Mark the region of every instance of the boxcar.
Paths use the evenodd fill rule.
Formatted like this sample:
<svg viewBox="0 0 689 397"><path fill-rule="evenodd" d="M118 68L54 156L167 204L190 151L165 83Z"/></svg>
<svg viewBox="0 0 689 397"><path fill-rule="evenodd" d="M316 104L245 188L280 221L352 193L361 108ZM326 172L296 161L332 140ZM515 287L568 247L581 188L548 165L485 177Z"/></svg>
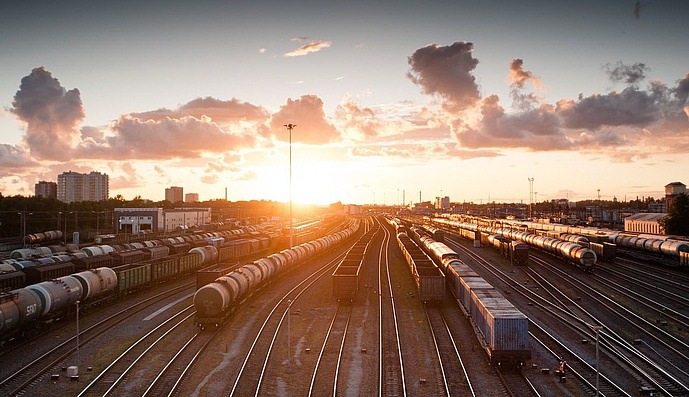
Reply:
<svg viewBox="0 0 689 397"><path fill-rule="evenodd" d="M484 290L472 291L471 315L484 339L492 363L501 363L505 362L522 363L530 358L530 347L528 329L528 318L516 308L496 290Z"/></svg>

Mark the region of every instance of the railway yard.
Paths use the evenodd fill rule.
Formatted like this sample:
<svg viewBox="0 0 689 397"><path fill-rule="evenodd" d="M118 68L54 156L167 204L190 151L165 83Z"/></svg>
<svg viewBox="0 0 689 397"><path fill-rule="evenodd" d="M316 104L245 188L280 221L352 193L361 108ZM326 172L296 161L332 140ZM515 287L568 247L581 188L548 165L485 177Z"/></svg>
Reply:
<svg viewBox="0 0 689 397"><path fill-rule="evenodd" d="M186 271L145 288L122 292L115 298L84 306L76 322L72 312L28 337L14 336L0 349L0 395L53 396L166 396L304 396L434 395L465 396L594 396L597 388L602 396L689 396L689 268L662 265L620 254L591 262L590 250L558 242L558 247L568 247L572 261L556 253L505 243L499 238L440 220L406 219L378 216L341 222L295 249L248 252L227 269L227 275L198 289L196 271ZM212 250L196 250L205 264ZM424 249L424 244L443 243L436 251ZM559 375L561 360L566 360L564 377Z"/></svg>

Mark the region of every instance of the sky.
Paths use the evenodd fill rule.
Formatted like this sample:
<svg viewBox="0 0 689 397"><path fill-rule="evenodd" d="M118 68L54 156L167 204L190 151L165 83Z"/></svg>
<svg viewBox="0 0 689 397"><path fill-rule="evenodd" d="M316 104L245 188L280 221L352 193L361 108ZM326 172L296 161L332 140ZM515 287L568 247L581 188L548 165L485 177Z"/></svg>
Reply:
<svg viewBox="0 0 689 397"><path fill-rule="evenodd" d="M0 6L0 192L4 195L33 195L36 181L56 181L60 172L101 172L110 175L110 196L163 200L165 187L179 186L205 200L226 198L230 200L290 200L301 203L406 204L448 195L453 202L529 202L531 177L535 200L631 199L664 196L664 186L673 181L689 182L689 2L685 1L367 1L119 1L3 2ZM289 134L285 124L296 125Z"/></svg>

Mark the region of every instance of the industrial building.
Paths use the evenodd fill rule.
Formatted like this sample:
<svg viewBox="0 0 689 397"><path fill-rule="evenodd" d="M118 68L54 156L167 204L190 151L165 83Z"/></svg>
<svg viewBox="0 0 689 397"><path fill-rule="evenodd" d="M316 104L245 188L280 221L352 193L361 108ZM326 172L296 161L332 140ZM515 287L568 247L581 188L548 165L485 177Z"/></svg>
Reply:
<svg viewBox="0 0 689 397"><path fill-rule="evenodd" d="M211 223L211 208L177 208L173 209L153 208L115 208L115 224L118 233L128 233L135 234L151 232L169 232L185 230L196 226L200 227Z"/></svg>
<svg viewBox="0 0 689 397"><path fill-rule="evenodd" d="M664 213L639 213L629 216L624 219L624 231L637 232L647 234L664 234L665 232L663 227L660 223L667 215Z"/></svg>

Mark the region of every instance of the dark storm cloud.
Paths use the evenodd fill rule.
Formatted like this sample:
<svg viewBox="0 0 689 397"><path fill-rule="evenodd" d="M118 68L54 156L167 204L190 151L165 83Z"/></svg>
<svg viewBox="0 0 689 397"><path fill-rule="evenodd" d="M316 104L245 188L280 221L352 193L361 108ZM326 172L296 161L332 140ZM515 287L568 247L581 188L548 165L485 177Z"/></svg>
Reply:
<svg viewBox="0 0 689 397"><path fill-rule="evenodd" d="M458 112L466 109L476 103L480 98L479 88L475 81L475 77L471 73L476 67L479 61L471 55L474 48L473 43L465 42L456 42L449 46L430 45L416 50L413 55L408 58L408 62L411 68L407 75L414 83L422 87L423 91L430 95L438 95L444 100L443 107L450 112Z"/></svg>
<svg viewBox="0 0 689 397"><path fill-rule="evenodd" d="M629 84L635 84L645 79L647 73L650 69L643 63L635 63L632 65L626 65L621 62L617 62L616 64L609 63L605 65L606 73L612 82L623 82Z"/></svg>
<svg viewBox="0 0 689 397"><path fill-rule="evenodd" d="M28 147L32 156L38 159L64 161L70 159L70 152L79 137L78 124L86 117L78 88L67 91L51 73L43 67L32 69L30 74L21 79L20 89L14 95L13 106L10 111L26 124L27 128L24 140Z"/></svg>

